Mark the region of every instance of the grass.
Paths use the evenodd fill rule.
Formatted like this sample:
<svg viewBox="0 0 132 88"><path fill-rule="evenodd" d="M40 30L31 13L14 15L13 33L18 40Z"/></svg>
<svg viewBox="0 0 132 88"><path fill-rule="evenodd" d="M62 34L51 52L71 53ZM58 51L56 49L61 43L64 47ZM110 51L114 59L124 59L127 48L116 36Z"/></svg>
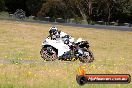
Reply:
<svg viewBox="0 0 132 88"><path fill-rule="evenodd" d="M0 12L0 18L3 18L1 19L5 18L4 19L9 18L9 13L7 12L2 11L4 12Z"/></svg>
<svg viewBox="0 0 132 88"><path fill-rule="evenodd" d="M118 73L119 74L131 74L132 76L132 64L131 66L132 60L132 32L128 31L120 31L101 29L103 30L88 28L73 27L57 25L58 28L63 31L70 34L71 35L76 38L81 37L90 42L91 48L95 56L95 60L93 63L89 64L83 64L78 61L72 62L54 61L56 62L48 62L41 64L33 63L35 64L29 64L15 63L15 61L14 60L11 64L7 64L1 63L0 66L0 88L112 88L130 88L132 87L132 83L128 84L90 84L82 86L79 86L76 82L75 78L77 73L76 69L81 65L85 66L86 68L87 73L92 74L96 73L97 74L101 73L102 74ZM41 48L41 44L43 40L43 39L47 37L49 28L53 25L49 24L45 24L31 23L14 21L0 20L0 59L19 60L36 60L44 62L40 56L39 52Z"/></svg>

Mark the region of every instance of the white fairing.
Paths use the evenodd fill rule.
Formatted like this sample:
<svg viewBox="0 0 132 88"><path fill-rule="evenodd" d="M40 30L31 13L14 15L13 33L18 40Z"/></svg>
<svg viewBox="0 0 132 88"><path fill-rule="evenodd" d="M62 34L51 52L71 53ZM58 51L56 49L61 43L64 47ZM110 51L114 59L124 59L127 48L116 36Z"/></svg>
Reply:
<svg viewBox="0 0 132 88"><path fill-rule="evenodd" d="M53 40L46 38L46 40L42 43L43 47L45 45L49 45L57 49L58 51L58 57L61 56L66 52L70 50L68 45L64 44L65 43L61 40L55 41L57 40Z"/></svg>
<svg viewBox="0 0 132 88"><path fill-rule="evenodd" d="M67 33L63 32L61 32L60 35L61 38L66 35L69 35Z"/></svg>
<svg viewBox="0 0 132 88"><path fill-rule="evenodd" d="M65 35L69 35L67 33L63 32L60 33L60 38L64 37ZM70 36L70 39L69 40L71 43L74 42L74 38ZM62 38L62 40L63 40L63 39Z"/></svg>

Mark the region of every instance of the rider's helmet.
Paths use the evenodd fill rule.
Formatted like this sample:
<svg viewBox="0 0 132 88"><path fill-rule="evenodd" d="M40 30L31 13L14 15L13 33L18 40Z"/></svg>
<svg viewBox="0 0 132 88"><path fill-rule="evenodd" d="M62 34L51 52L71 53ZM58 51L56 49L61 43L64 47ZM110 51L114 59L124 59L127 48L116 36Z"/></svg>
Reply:
<svg viewBox="0 0 132 88"><path fill-rule="evenodd" d="M54 26L50 28L49 33L51 35L56 35L58 31L57 27Z"/></svg>

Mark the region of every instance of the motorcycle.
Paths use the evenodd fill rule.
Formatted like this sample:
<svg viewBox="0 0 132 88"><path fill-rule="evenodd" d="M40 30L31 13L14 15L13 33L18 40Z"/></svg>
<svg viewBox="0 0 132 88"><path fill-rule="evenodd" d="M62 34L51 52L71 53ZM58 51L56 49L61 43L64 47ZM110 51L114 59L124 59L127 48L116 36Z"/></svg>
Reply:
<svg viewBox="0 0 132 88"><path fill-rule="evenodd" d="M63 54L60 58L63 60L67 60L68 57L70 61L74 61L78 59L81 61L79 62L88 63L93 62L94 58L93 54L89 48L90 47L88 42L84 40L81 40L81 41L74 43L73 41L72 45L69 45L70 51L67 52ZM79 39L77 41L81 39L79 37Z"/></svg>
<svg viewBox="0 0 132 88"><path fill-rule="evenodd" d="M79 62L88 63L93 62L94 58L93 53L89 50L89 46L90 47L88 42L84 40L83 41L80 37L76 42L70 42L70 40L74 40L71 36L67 35L66 35L62 37L54 40L51 40L48 36L42 44L42 48L40 52L42 58L46 61L53 61L57 59L60 60L65 60L74 61L78 59L81 61Z"/></svg>

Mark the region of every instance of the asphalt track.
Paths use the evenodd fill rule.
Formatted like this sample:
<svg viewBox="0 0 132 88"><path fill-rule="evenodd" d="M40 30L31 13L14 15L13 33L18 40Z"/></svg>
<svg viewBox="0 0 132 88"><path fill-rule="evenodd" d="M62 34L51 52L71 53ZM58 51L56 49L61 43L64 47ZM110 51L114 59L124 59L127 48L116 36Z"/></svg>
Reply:
<svg viewBox="0 0 132 88"><path fill-rule="evenodd" d="M68 26L77 27L90 28L102 29L111 30L125 31L132 31L132 27L124 26L115 26L101 25L94 25L86 24L82 24L68 23L62 23L54 22L40 21L20 21L23 22L28 22L37 23L46 24L59 25Z"/></svg>
<svg viewBox="0 0 132 88"><path fill-rule="evenodd" d="M113 30L126 31L132 31L132 27L122 26L111 26L101 25L97 25L83 24L61 24L59 25L72 26L78 27L89 28L93 28L100 29Z"/></svg>
<svg viewBox="0 0 132 88"><path fill-rule="evenodd" d="M57 25L70 26L77 27L90 28L102 29L111 30L125 31L132 31L132 27L124 26L116 26L102 25L94 25L86 24L82 24L68 23L60 23L54 22L40 21L37 20L33 21L22 20L24 21L21 20L11 19L0 18L0 20L8 20L13 21L26 22L36 23L47 24Z"/></svg>

